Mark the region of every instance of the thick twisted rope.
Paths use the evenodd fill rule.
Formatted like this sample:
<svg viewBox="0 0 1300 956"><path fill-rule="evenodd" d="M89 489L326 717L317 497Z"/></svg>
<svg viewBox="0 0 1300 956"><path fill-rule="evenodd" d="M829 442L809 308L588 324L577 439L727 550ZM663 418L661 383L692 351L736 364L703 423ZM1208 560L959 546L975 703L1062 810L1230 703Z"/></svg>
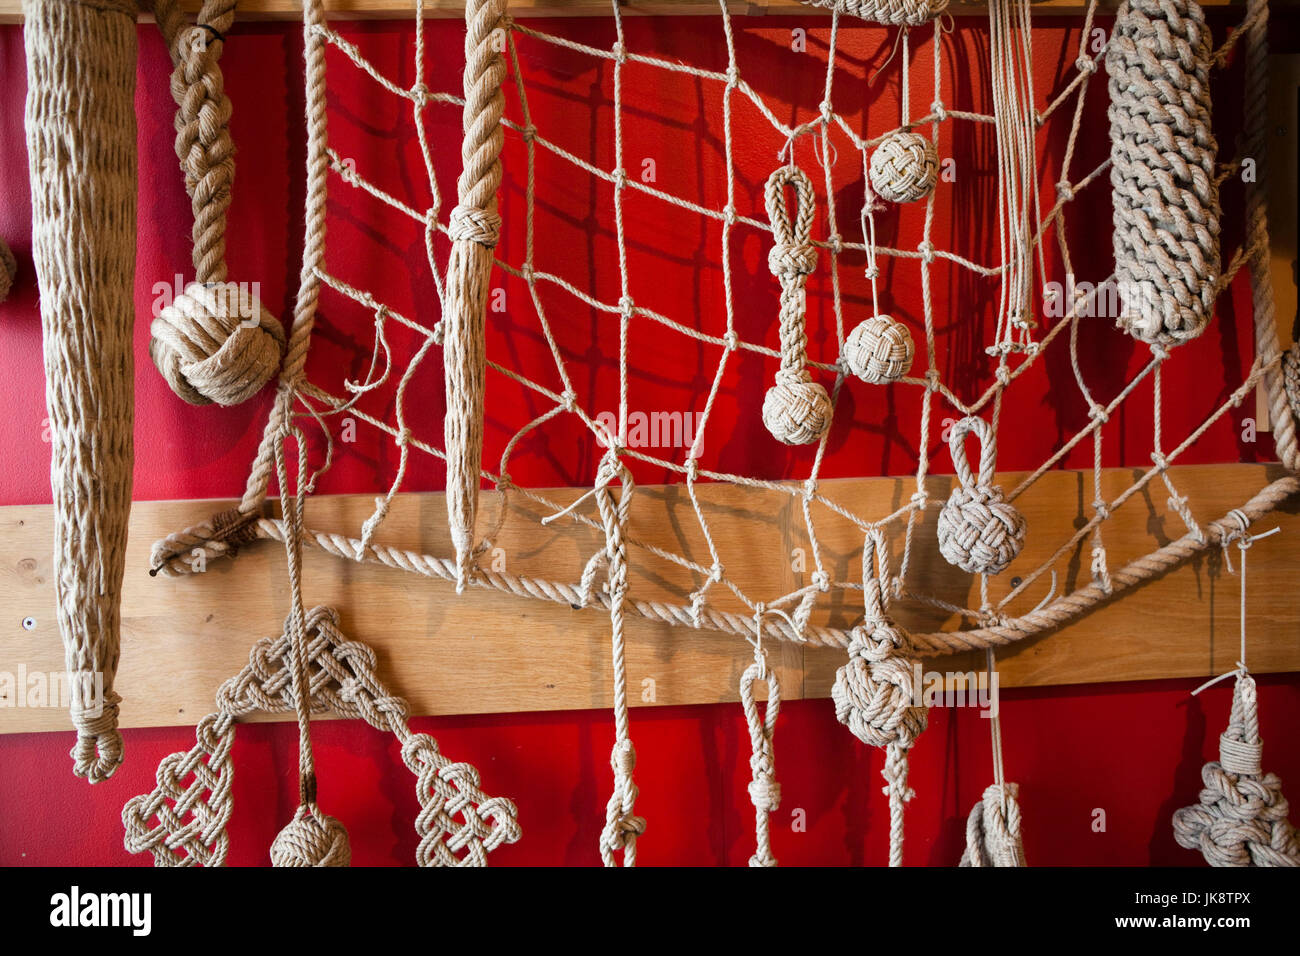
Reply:
<svg viewBox="0 0 1300 956"><path fill-rule="evenodd" d="M501 124L505 103L501 87L506 75L503 38L507 0L468 0L465 10L466 23L462 157L463 168L458 181L458 203L451 213L449 226L452 248L447 268L447 290L443 318L443 353L446 401L444 428L447 469L447 502L450 530L457 557L457 592L462 592L472 573L475 529L482 454L486 360L485 341L486 307L494 250L501 230L496 198L502 177L500 155L504 138Z"/></svg>
<svg viewBox="0 0 1300 956"><path fill-rule="evenodd" d="M346 719L362 719L380 731L391 732L400 741L403 761L415 776L420 809L414 825L420 841L416 859L419 866L484 866L489 852L520 838L513 802L484 795L476 768L447 759L431 736L410 731L406 701L391 695L377 677L375 652L365 644L347 640L340 630L336 611L318 606L305 615L309 697L312 714L332 713ZM234 769L230 759L237 719L256 713L278 714L295 712L298 699L293 689L293 646L287 620L284 634L258 641L251 649L247 666L222 684L216 696L218 710L199 721L194 749L169 755L158 765L156 790L130 799L122 811L128 852L152 852L156 866L222 866L230 850L227 826L234 810L231 792ZM287 840L282 849L300 861L293 844Z"/></svg>
<svg viewBox="0 0 1300 956"><path fill-rule="evenodd" d="M890 579L886 546L882 532L874 528L864 537L863 558L864 622L853 630L848 662L839 668L831 691L837 719L865 744L885 748L883 775L890 808L890 867L903 865L904 806L914 794L907 784L909 750L928 722L928 709L918 702L907 636L888 616L885 583Z"/></svg>
<svg viewBox="0 0 1300 956"><path fill-rule="evenodd" d="M833 10L838 13L852 15L868 21L891 26L918 26L937 18L947 10L949 0L801 0L806 4Z"/></svg>
<svg viewBox="0 0 1300 956"><path fill-rule="evenodd" d="M752 777L748 789L755 811L756 850L749 860L750 867L774 867L778 862L772 852L770 837L770 814L779 808L781 789L775 778L774 755L774 731L781 703L780 681L777 674L767 666L766 655L756 640L754 662L743 672L740 684L740 698L751 740L750 764ZM757 680L764 682L768 690L767 702L761 716L754 695L754 684Z"/></svg>
<svg viewBox="0 0 1300 956"><path fill-rule="evenodd" d="M1174 837L1183 848L1199 850L1212 866L1300 866L1300 839L1288 819L1289 807L1279 777L1261 770L1262 746L1259 731L1256 683L1250 675L1242 673L1237 676L1229 725L1220 738L1220 759L1206 764L1201 775L1205 786L1196 805L1177 810L1173 818Z"/></svg>
<svg viewBox="0 0 1300 956"><path fill-rule="evenodd" d="M1194 0L1127 0L1119 12L1105 58L1110 90L1111 179L1114 214L1114 249L1117 282L1125 297L1121 325L1144 342L1170 346L1198 336L1210 319L1219 289L1219 203L1215 165L1217 146L1212 132L1210 88L1211 42L1202 11Z"/></svg>
<svg viewBox="0 0 1300 956"><path fill-rule="evenodd" d="M81 2L30 0L24 4L28 85L26 127L33 210L33 257L39 287L51 448L51 487L55 513L54 560L59 627L73 691L71 718L79 736L73 750L74 772L94 783L108 779L122 761L122 742L117 726L119 696L113 688L120 643L120 600L132 479L133 376L132 337L137 175L136 126L133 98L136 58L135 3L124 0ZM92 691L102 678L102 695Z"/></svg>
<svg viewBox="0 0 1300 956"><path fill-rule="evenodd" d="M633 813L638 790L633 777L637 753L630 738L625 652L624 609L628 587L628 570L626 548L626 528L635 486L630 472L611 449L602 460L596 480L595 495L605 533L605 562L607 566L607 588L612 640L614 714L616 739L610 756L615 783L607 805L606 820L599 843L602 860L606 866L617 866L617 853L622 850L624 867L635 866L638 837L645 831L646 821ZM622 490L616 503L608 486L617 480L621 484Z"/></svg>
<svg viewBox="0 0 1300 956"><path fill-rule="evenodd" d="M177 104L175 149L182 168L193 211L193 259L195 278L175 300L163 308L151 325L150 355L174 393L191 404L236 405L257 393L277 372L286 340L282 326L248 291L226 281L226 221L235 171L234 148L228 128L232 110L219 63L227 34L234 21L236 0L206 0L194 25L187 24L177 0L155 0L155 14L174 64L170 90Z"/></svg>
<svg viewBox="0 0 1300 956"><path fill-rule="evenodd" d="M1012 782L1003 785L993 784L985 790L981 800L972 808L967 821L965 850L959 864L962 867L1022 867L1026 865L1021 832L1021 812L1017 800L1019 787Z"/></svg>
<svg viewBox="0 0 1300 956"><path fill-rule="evenodd" d="M811 240L811 227L816 214L815 198L811 181L801 169L791 164L774 171L765 184L765 203L774 238L768 257L769 268L781 286L779 320L780 364L775 383L765 395L762 411L763 422L773 437L786 444L806 444L818 441L830 425L832 406L825 387L813 381L807 368L806 301L806 277L816 269L818 254ZM788 213L785 192L787 184L795 188L796 207L793 219Z"/></svg>

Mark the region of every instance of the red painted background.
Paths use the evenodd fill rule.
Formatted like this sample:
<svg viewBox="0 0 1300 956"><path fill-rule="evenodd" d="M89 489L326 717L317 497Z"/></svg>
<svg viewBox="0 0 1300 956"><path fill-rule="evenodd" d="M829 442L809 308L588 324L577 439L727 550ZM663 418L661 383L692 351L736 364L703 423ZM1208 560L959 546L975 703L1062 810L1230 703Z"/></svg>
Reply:
<svg viewBox="0 0 1300 956"><path fill-rule="evenodd" d="M1201 763L1213 754L1231 693L1225 684L1191 699L1187 680L1004 692L1005 765L1022 788L1028 856L1033 864L1192 864L1200 859L1174 845L1167 820L1175 808L1196 798ZM136 281L137 500L238 495L261 428L270 393L237 409L193 409L172 396L147 359L152 283L189 271L189 211L173 152L167 56L153 27L142 27L139 91L141 212ZM260 282L265 303L287 317L298 272L302 186L300 36L294 27L239 26L223 59L240 159L228 236L231 279ZM479 766L487 791L516 798L526 838L493 857L499 863L592 863L609 785L607 711L415 720L451 754ZM637 709L633 717L641 811L651 823L639 851L643 863L743 864L752 848L747 735L737 706ZM186 727L127 731L128 761L111 781L92 789L69 774L70 733L0 736L0 863L144 864L121 849L120 805L150 787L158 759L193 742ZM774 851L784 863L883 863L888 831L878 760L836 724L829 701L787 703L775 741L783 799L774 828ZM0 505L49 501L38 315L30 255L20 28L0 28L0 230L18 255L22 275L0 318L9 413L0 420ZM718 86L633 64L625 68L624 164L632 177L653 157L658 188L717 209L725 204ZM356 863L410 863L414 856L414 790L394 744L364 727L329 721L315 730L323 806L349 826ZM631 296L638 304L719 335L724 328L719 225L631 191L626 196ZM936 710L911 759L917 797L908 811L909 862L948 866L960 857L966 812L991 778L987 725L975 712ZM428 324L436 320L436 297L426 269L419 228L333 181L328 268ZM610 187L539 151L537 268L565 276L608 303L618 298ZM331 145L359 171L421 210L430 204L406 107L331 53ZM520 39L530 107L539 134L607 169L613 165L610 63ZM823 475L906 474L916 467L918 389L873 389L850 383L842 396ZM243 727L237 744L232 863L258 864L296 801L295 735L288 724ZM1248 291L1240 280L1222 301L1216 325L1170 364L1166 380L1168 445L1182 437L1238 383L1251 351ZM775 363L748 355L730 365L705 444L703 467L774 477L806 477L812 452L779 447L757 424L757 409ZM940 153L957 159L957 181L940 186L933 242L985 263L996 257L993 130L954 122L941 132ZM739 69L786 122L807 120L821 97L827 30L810 29L807 53L790 52L790 30L806 20L737 20ZM1000 447L1003 468L1033 467L1085 423L1087 412L1060 346L1012 389ZM968 400L987 384L997 285L941 264L934 269L938 365L945 381ZM633 407L648 410L700 409L719 353L640 320L632 323ZM593 412L617 408L616 320L547 287L541 296L583 405ZM860 78L886 60L883 31L853 26L842 31L835 107L873 136L898 122L898 58L868 87ZM602 450L564 416L522 441L509 471L521 485L588 484ZM368 313L326 292L309 371L326 388L364 377L373 334ZM761 233L742 227L732 235L737 328L743 339L775 345L776 297ZM560 389L524 283L499 277L510 308L491 322L489 357ZM628 20L629 49L724 70L725 48L715 19ZM737 212L762 219L762 185L783 142L739 96L734 106ZM987 111L987 31L966 17L944 51L946 106ZM1300 715L1300 681L1293 674L1261 681L1267 765L1286 779L1300 779L1300 757L1285 731ZM1105 177L1072 207L1068 220L1076 276L1097 281L1110 271ZM396 451L364 428L322 481L324 493L380 491L391 481ZM1145 359L1145 351L1112 329L1088 327L1079 361L1100 399L1109 398ZM487 465L492 468L512 433L547 406L497 374L491 378ZM1071 75L1078 24L1049 24L1035 31L1035 80L1040 104ZM380 69L404 86L413 82L407 25L367 24L344 31ZM523 143L513 135L506 142L502 256L517 265L523 257ZM1107 428L1106 464L1143 464L1150 449L1149 391ZM885 262L880 304L921 336L919 271L915 262ZM861 166L841 136L833 167L836 213L845 239L860 240ZM411 380L411 427L439 443L443 386L436 354ZM428 118L446 213L458 168L459 110L434 105ZM446 21L429 24L429 87L459 88L461 26ZM1238 416L1228 416L1185 460L1240 461L1268 458L1268 447L1243 441ZM810 354L833 362L837 347L825 267L810 282ZM1092 83L1075 178L1106 156L1104 70ZM871 305L860 254L840 261L847 323ZM920 210L882 212L879 242L913 249L920 238ZM1218 123L1225 152L1235 139L1237 65L1222 78ZM911 111L924 113L930 100L931 44L916 43ZM543 23L601 48L614 40L610 20ZM1052 185L1068 115L1049 123L1043 184ZM405 490L440 488L440 468L417 459ZM1225 249L1234 248L1240 202L1230 183L1225 194ZM396 374L362 406L391 421ZM805 138L795 154L823 194L818 158ZM925 450L937 471L952 470L936 433ZM390 326L394 354L408 354L418 338ZM634 464L638 482L667 481L664 469ZM794 809L806 811L806 833L789 826ZM20 613L6 607L2 627L19 627ZM1091 829L1096 808L1106 811L1106 832ZM1051 278L1064 271L1051 253Z"/></svg>

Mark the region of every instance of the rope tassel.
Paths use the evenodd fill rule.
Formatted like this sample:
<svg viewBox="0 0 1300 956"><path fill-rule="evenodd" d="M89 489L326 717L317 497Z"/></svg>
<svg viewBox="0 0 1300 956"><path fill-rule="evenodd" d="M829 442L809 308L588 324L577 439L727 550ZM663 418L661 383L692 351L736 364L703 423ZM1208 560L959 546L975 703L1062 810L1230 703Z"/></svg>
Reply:
<svg viewBox="0 0 1300 956"><path fill-rule="evenodd" d="M137 49L134 0L31 0L24 4L28 85L26 125L33 210L33 257L39 285L51 446L51 484L55 511L54 552L59 626L73 690L72 720L79 735L72 753L75 773L96 784L110 777L122 761L122 742L117 726L119 696L112 689L119 656L120 604L133 465L133 291L135 268L137 168L134 101Z"/></svg>
<svg viewBox="0 0 1300 956"><path fill-rule="evenodd" d="M447 502L450 530L457 561L457 591L461 593L471 577L482 454L486 360L485 341L486 308L493 257L500 231L497 196L502 177L500 158L503 140L501 121L505 107L501 86L507 71L501 43L507 0L470 0L464 8L467 28L462 151L463 169L458 181L458 205L452 210L448 231L453 243L447 271L443 350L446 396L444 435L447 460Z"/></svg>

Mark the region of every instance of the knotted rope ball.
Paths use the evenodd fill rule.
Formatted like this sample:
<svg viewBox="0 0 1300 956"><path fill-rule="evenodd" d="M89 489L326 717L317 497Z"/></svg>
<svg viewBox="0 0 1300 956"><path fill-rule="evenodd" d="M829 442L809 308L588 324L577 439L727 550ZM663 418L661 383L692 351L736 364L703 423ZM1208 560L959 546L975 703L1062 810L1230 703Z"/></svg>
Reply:
<svg viewBox="0 0 1300 956"><path fill-rule="evenodd" d="M762 411L763 420L770 433L781 442L794 445L817 442L829 427L832 414L831 401L824 387L813 381L806 367L806 279L817 267L817 250L809 238L815 211L813 187L807 175L797 167L790 165L777 170L768 179L765 189L765 203L775 242L768 255L769 268L780 284L780 336L781 364L774 384L765 395ZM795 186L797 204L793 222L787 212L785 190L787 184Z"/></svg>
<svg viewBox="0 0 1300 956"><path fill-rule="evenodd" d="M1262 771L1262 742L1259 735L1256 685L1253 678L1244 673L1237 678L1229 724L1220 738L1220 760L1205 764L1202 774L1204 785L1198 804L1177 810L1173 817L1174 837L1181 847L1199 850L1212 866L1300 866L1300 841L1288 818L1289 806L1277 775Z"/></svg>
<svg viewBox="0 0 1300 956"><path fill-rule="evenodd" d="M4 240L0 238L0 303L6 299L11 289L17 270L17 262L12 252Z"/></svg>
<svg viewBox="0 0 1300 956"><path fill-rule="evenodd" d="M1220 208L1215 168L1217 147L1212 131L1209 77L1213 58L1211 38L1200 7L1192 0L1129 0L1120 9L1104 61L1109 75L1112 198L1113 202L1115 277L1125 306L1118 323L1133 336L1149 344L1174 345L1198 336L1210 319L1218 288Z"/></svg>
<svg viewBox="0 0 1300 956"><path fill-rule="evenodd" d="M305 805L299 807L293 820L281 830L273 842L270 852L273 866L280 867L348 867L352 861L347 831L337 819L321 813L316 809Z"/></svg>
<svg viewBox="0 0 1300 956"><path fill-rule="evenodd" d="M982 419L971 415L952 426L949 447L959 484L951 493L938 516L937 530L940 552L948 562L972 574L997 574L1004 570L1019 553L1024 543L1027 527L1024 517L1012 504L1006 502L1001 488L992 484L996 465L996 447L990 426ZM981 450L978 478L973 476L964 449L965 436L973 432L980 438Z"/></svg>
<svg viewBox="0 0 1300 956"><path fill-rule="evenodd" d="M254 298L231 282L205 283L190 282L181 295L163 309L151 325L150 353L155 365L177 395L195 406L214 403L226 406L239 404L256 394L278 371L285 346L285 333L279 321Z"/></svg>
<svg viewBox="0 0 1300 956"><path fill-rule="evenodd" d="M900 380L911 368L914 357L914 343L906 326L887 315L882 314L870 318L858 324L846 338L841 357L842 362L849 371L863 381L873 384L888 384Z"/></svg>
<svg viewBox="0 0 1300 956"><path fill-rule="evenodd" d="M869 173L872 188L879 195L892 203L909 203L926 198L933 190L937 181L939 161L936 147L930 139L909 131L899 130L890 134L877 145L870 158Z"/></svg>

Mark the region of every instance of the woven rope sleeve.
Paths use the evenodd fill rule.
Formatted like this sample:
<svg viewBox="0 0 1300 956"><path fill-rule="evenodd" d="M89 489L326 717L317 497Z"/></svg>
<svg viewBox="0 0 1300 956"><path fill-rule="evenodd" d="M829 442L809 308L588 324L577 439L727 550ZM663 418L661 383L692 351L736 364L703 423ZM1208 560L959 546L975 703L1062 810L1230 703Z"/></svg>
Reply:
<svg viewBox="0 0 1300 956"><path fill-rule="evenodd" d="M1210 320L1219 286L1219 203L1215 164L1217 147L1211 128L1210 74L1212 45L1202 10L1194 0L1128 0L1119 11L1105 61L1110 80L1111 168L1116 276L1125 307L1120 322L1136 338L1166 347L1196 338Z"/></svg>
<svg viewBox="0 0 1300 956"><path fill-rule="evenodd" d="M463 591L471 572L482 451L486 360L485 341L486 305L495 247L501 231L496 199L502 176L500 156L503 140L504 97L501 86L506 74L503 23L507 0L469 0L464 13L467 24L462 156L463 168L458 181L458 203L450 217L449 230L453 243L448 266L443 348L446 396L444 432L447 461L447 503L451 534L457 556L457 591Z"/></svg>
<svg viewBox="0 0 1300 956"><path fill-rule="evenodd" d="M55 511L54 554L59 626L73 689L72 720L79 736L72 752L75 773L94 783L109 778L122 760L122 741L117 729L118 697L112 686L119 655L120 601L132 477L133 363L131 348L136 234L136 125L133 99L136 57L135 2L29 0L24 5L28 86L26 124L33 209L33 258L39 287L51 446L51 484Z"/></svg>
<svg viewBox="0 0 1300 956"><path fill-rule="evenodd" d="M801 0L806 4L833 10L838 13L852 15L868 21L891 26L901 25L918 26L935 19L946 11L949 4L948 0Z"/></svg>
<svg viewBox="0 0 1300 956"><path fill-rule="evenodd" d="M431 736L410 731L406 702L390 694L377 678L375 654L367 645L347 640L339 629L336 611L318 606L306 613L311 711L364 720L376 729L393 733L401 745L402 760L415 776L420 810L414 825L419 839L416 862L421 866L484 866L489 852L520 839L516 807L507 799L487 796L481 789L478 772L472 765L447 759ZM233 813L231 748L237 719L254 713L291 713L295 708L291 663L292 643L287 632L255 643L243 671L223 683L217 693L218 710L198 723L195 748L165 757L157 770L157 787L150 793L132 798L124 807L125 845L129 853L152 852L156 866L220 866L225 864L230 842L225 828ZM293 856L295 847L281 847L287 856Z"/></svg>

